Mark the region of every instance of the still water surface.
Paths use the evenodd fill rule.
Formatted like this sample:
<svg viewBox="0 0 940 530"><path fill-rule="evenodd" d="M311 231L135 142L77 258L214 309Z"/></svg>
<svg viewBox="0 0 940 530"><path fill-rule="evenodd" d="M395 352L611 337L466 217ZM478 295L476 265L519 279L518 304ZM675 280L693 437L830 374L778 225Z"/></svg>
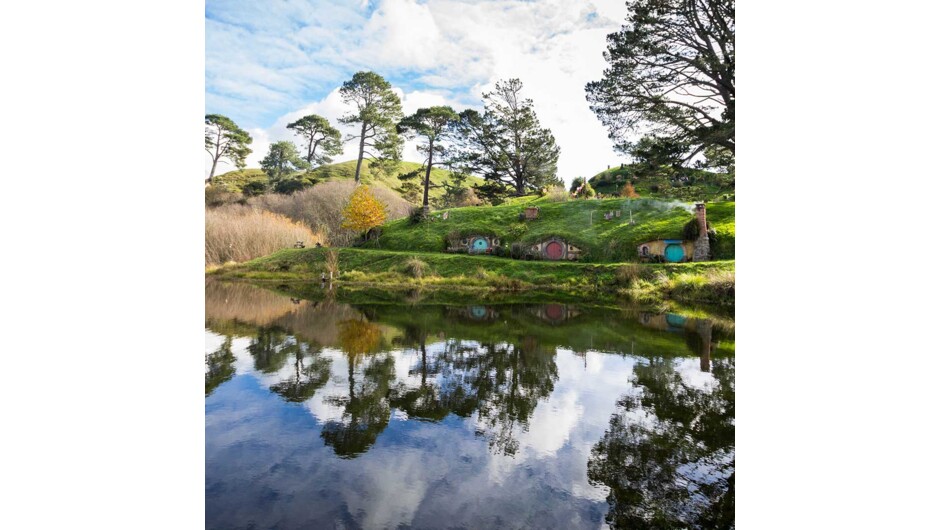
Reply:
<svg viewBox="0 0 940 530"><path fill-rule="evenodd" d="M209 282L206 287L206 528L729 528L734 522L734 323L728 318L691 318L630 308L588 308L568 304L434 305L350 304L296 299L250 285Z"/></svg>

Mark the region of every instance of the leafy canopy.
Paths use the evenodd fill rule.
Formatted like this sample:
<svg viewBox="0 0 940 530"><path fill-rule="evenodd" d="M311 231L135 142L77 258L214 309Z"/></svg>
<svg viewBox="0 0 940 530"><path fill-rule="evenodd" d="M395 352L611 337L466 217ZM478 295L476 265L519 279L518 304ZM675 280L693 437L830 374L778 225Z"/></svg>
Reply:
<svg viewBox="0 0 940 530"><path fill-rule="evenodd" d="M424 156L423 204L426 212L429 204L430 172L435 163L441 163L448 153L448 146L455 131L454 126L460 117L450 106L434 106L434 107L418 109L415 113L402 119L397 126L398 133L410 139L421 138L417 147L418 152ZM407 186L407 181L403 187Z"/></svg>
<svg viewBox="0 0 940 530"><path fill-rule="evenodd" d="M455 125L460 142L462 162L468 172L478 174L488 181L489 186L479 188L487 197L510 194L521 195L561 182L556 176L558 158L560 151L550 130L541 127L531 99L521 99L522 82L518 79L496 82L495 89L483 96L485 111L482 115L472 109L461 112L459 122Z"/></svg>
<svg viewBox="0 0 940 530"><path fill-rule="evenodd" d="M400 161L402 144L396 130L396 125L403 116L400 99L391 86L382 76L373 72L357 72L351 80L344 82L340 90L341 97L346 105L351 105L355 108L338 120L345 124L360 124L359 132L347 137L346 141L359 139L359 149L355 181L360 181L362 159L367 155L374 159Z"/></svg>
<svg viewBox="0 0 940 530"><path fill-rule="evenodd" d="M287 128L303 139L306 145L304 158L308 164L317 166L333 162L332 157L343 153L340 130L332 126L326 118L315 114L311 114L303 117L287 125Z"/></svg>
<svg viewBox="0 0 940 530"><path fill-rule="evenodd" d="M341 227L363 232L380 225L386 220L387 214L386 206L378 199L368 186L362 185L355 189L343 211L343 219Z"/></svg>
<svg viewBox="0 0 940 530"><path fill-rule="evenodd" d="M735 148L734 127L735 89L734 0L631 0L627 4L631 14L620 31L608 35L608 49L604 55L609 65L601 80L586 84L587 98L593 110L608 129L617 149L627 154L632 151L631 135L651 136L680 150L680 162L687 163L704 151L707 163L726 167L732 163Z"/></svg>
<svg viewBox="0 0 940 530"><path fill-rule="evenodd" d="M295 145L289 141L279 141L271 144L268 153L261 162L261 167L269 177L271 181L275 183L284 179L299 170L307 167L307 163L299 154Z"/></svg>
<svg viewBox="0 0 940 530"><path fill-rule="evenodd" d="M213 164L209 179L210 183L219 160L227 159L239 169L243 169L246 164L246 158L251 152L249 146L253 140L248 133L237 126L232 120L225 116L216 114L205 115L205 148L212 158Z"/></svg>

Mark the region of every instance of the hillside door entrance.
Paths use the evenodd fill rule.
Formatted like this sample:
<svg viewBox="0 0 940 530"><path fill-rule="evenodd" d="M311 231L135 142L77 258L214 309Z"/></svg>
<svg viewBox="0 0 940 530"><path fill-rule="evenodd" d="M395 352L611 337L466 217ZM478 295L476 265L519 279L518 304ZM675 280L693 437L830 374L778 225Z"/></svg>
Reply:
<svg viewBox="0 0 940 530"><path fill-rule="evenodd" d="M561 260L564 256L565 250L563 244L557 241L550 241L545 247L545 256L550 260Z"/></svg>

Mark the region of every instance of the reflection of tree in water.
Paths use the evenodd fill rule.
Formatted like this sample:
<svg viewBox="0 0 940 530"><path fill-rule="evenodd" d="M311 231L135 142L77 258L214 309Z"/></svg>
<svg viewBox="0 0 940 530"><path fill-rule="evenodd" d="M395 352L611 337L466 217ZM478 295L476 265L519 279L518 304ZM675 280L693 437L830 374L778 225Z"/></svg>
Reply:
<svg viewBox="0 0 940 530"><path fill-rule="evenodd" d="M234 376L235 372L234 364L236 359L232 352L232 336L226 336L222 345L214 352L206 355L205 391L205 395L209 396L214 389Z"/></svg>
<svg viewBox="0 0 940 530"><path fill-rule="evenodd" d="M389 387L395 376L394 359L388 354L365 359L377 352L381 345L381 331L376 325L364 320L349 320L341 323L339 336L342 349L347 356L348 372L348 396L331 396L325 400L335 406L342 406L344 410L342 421L331 420L324 425L321 435L327 445L331 446L336 454L343 458L353 458L368 450L387 425L390 418ZM355 377L357 369L362 364L362 380L357 383Z"/></svg>
<svg viewBox="0 0 940 530"><path fill-rule="evenodd" d="M401 340L402 345L411 347L420 352L420 361L417 367L409 370L409 375L420 374L420 385L416 388L408 388L404 383L400 383L391 393L391 406L406 412L410 418L422 420L438 421L446 417L451 412L443 401L440 391L435 382L429 380L429 376L436 376L442 369L437 358L429 359L427 349L427 332L419 327L413 326L407 326L404 330L404 335Z"/></svg>
<svg viewBox="0 0 940 530"><path fill-rule="evenodd" d="M422 356L416 372L421 374L421 382L417 389L400 385L393 393L393 405L406 411L410 417L438 421L451 412L459 416L468 417L477 412L481 426L477 433L487 438L492 448L506 454L514 454L519 447L514 435L514 428L526 429L539 400L551 395L557 375L554 352L543 349L534 337L527 337L520 345L501 343L470 346L460 341L448 341L443 350L435 359L429 360L424 342L420 341L418 347ZM441 375L434 378L429 375Z"/></svg>
<svg viewBox="0 0 940 530"><path fill-rule="evenodd" d="M701 390L685 383L671 361L655 358L647 364L637 364L634 369L634 382L639 392L621 398L617 405L621 410L611 418L609 429L593 449L588 466L588 476L592 483L610 487L608 522L613 528L648 529L684 528L733 528L734 521L734 360L714 360L710 365L716 383Z"/></svg>
<svg viewBox="0 0 940 530"><path fill-rule="evenodd" d="M294 372L293 376L270 387L271 390L289 402L304 402L313 397L317 390L323 387L329 379L332 360L322 357L319 350L312 350L310 346L299 342L295 351Z"/></svg>
<svg viewBox="0 0 940 530"><path fill-rule="evenodd" d="M251 339L248 349L254 360L255 369L265 373L275 373L283 367L289 355L298 352L299 348L295 339L287 334L284 330L278 327L260 327L255 338Z"/></svg>

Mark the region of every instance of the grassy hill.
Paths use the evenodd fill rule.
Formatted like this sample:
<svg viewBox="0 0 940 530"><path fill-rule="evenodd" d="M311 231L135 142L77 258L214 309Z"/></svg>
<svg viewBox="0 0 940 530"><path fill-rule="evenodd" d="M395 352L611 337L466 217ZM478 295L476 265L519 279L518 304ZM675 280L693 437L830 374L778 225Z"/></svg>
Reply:
<svg viewBox="0 0 940 530"><path fill-rule="evenodd" d="M683 227L692 217L690 203L668 202L650 199L627 199L574 200L553 203L549 198L529 197L517 199L499 206L454 208L435 212L431 221L415 224L407 218L386 223L379 241L370 244L384 250L430 252L444 252L448 234L470 235L474 234L498 236L504 246L514 242L533 243L551 236L560 236L585 251L582 262L612 262L633 261L637 259L636 247L646 241L662 238L682 238ZM734 259L734 202L708 203L707 216L710 225L716 230L718 242L713 251L716 260ZM539 219L520 222L519 215L527 205L540 206ZM604 212L621 210L621 216L605 221ZM448 211L448 219L441 218L443 211ZM630 224L630 211L635 224Z"/></svg>
<svg viewBox="0 0 940 530"><path fill-rule="evenodd" d="M268 177L261 169L255 168L232 171L220 175L216 175L213 179L213 186L222 187L231 192L240 193L243 187L247 185L249 182L256 181L264 183L268 183Z"/></svg>
<svg viewBox="0 0 940 530"><path fill-rule="evenodd" d="M362 182L371 185L380 185L396 191L402 183L398 176L420 169L422 164L415 162L402 161L397 169L389 175L373 170L370 160L364 160L361 174ZM305 173L297 173L297 175L315 182L322 182L336 180L354 179L357 161L351 160L332 164L324 165ZM240 192L248 182L256 180L267 183L267 177L262 170L254 168L237 171L233 171L214 177L215 185L222 186L233 192ZM439 168L432 168L431 179L432 186L429 192L430 198L438 198L444 194L443 184L450 183L454 180L449 171ZM471 176L466 180L465 185L470 186L484 182L481 178ZM423 178L423 174L413 182L420 182Z"/></svg>
<svg viewBox="0 0 940 530"><path fill-rule="evenodd" d="M422 163L404 161L400 163L398 169L388 175L373 170L370 160L364 160L361 177L363 182L367 184L373 184L380 183L393 190L399 188L402 182L397 176L418 170L422 167ZM315 169L309 174L314 178L320 181L336 179L353 179L355 175L356 161L352 160L344 162L326 165ZM450 171L434 167L431 173L431 182L432 186L429 191L430 197L435 198L442 196L444 192L443 187L436 187L453 181ZM483 183L483 179L471 176L465 182L466 187ZM423 173L414 181L415 182L423 182Z"/></svg>
<svg viewBox="0 0 940 530"><path fill-rule="evenodd" d="M734 175L691 169L683 170L681 174L664 172L656 175L638 177L633 165L622 165L601 172L590 178L589 182L596 192L605 195L618 195L628 181L632 182L637 193L643 197L680 200L691 202L706 200L734 199Z"/></svg>

